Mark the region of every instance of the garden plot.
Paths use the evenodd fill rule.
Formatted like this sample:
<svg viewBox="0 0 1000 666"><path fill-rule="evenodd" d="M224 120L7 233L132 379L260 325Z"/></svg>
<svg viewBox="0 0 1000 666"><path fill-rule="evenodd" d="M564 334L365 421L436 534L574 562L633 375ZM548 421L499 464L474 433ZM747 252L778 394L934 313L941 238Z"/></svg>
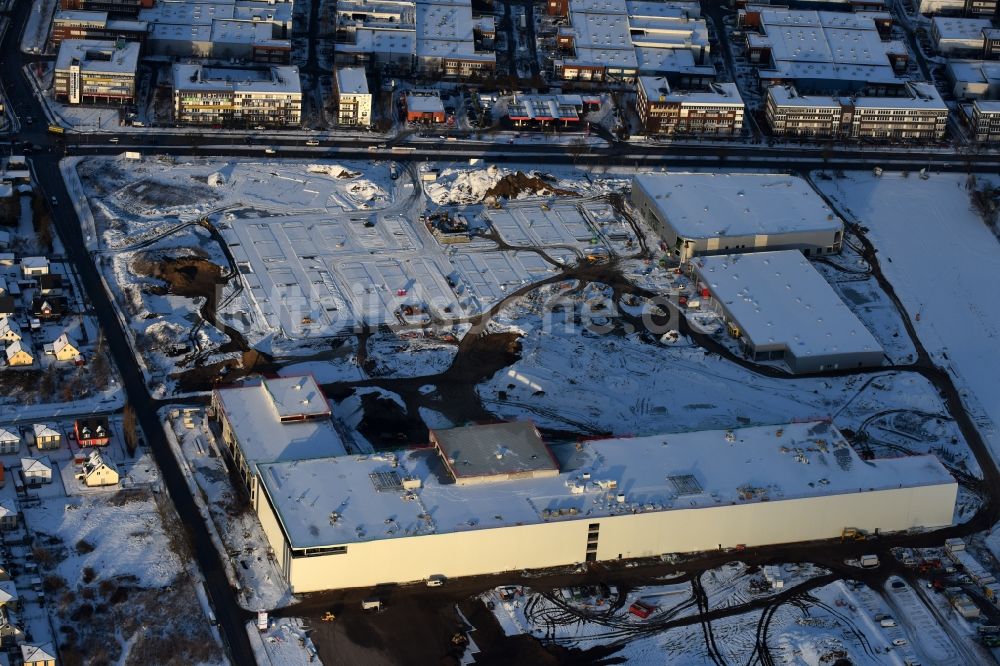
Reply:
<svg viewBox="0 0 1000 666"><path fill-rule="evenodd" d="M30 560L40 566L44 591L58 602L59 612L50 616L59 630L59 650L64 660L88 658L127 665L151 663L167 652L188 663L221 664L225 659L211 632L195 588L200 584L190 568L192 557L183 538L183 528L164 495L142 486L115 493L68 497L59 493L45 493L39 501L24 505L24 518L34 545ZM110 626L116 628L111 638L106 629ZM142 469L145 479L149 479L149 468ZM54 484L45 490L62 489ZM147 624L149 618L157 618L156 622Z"/></svg>

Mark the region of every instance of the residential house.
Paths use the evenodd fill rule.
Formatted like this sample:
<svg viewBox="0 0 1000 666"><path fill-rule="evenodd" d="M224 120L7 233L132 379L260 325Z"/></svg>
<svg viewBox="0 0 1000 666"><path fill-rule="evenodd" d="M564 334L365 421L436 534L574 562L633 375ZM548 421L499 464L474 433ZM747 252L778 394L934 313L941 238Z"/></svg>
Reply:
<svg viewBox="0 0 1000 666"><path fill-rule="evenodd" d="M20 341L15 341L7 346L6 351L7 365L12 367L19 366L29 366L33 364L34 360L32 355L25 345Z"/></svg>
<svg viewBox="0 0 1000 666"><path fill-rule="evenodd" d="M40 450L58 449L61 441L61 436L59 432L45 424L34 424L33 429L35 442L35 446Z"/></svg>
<svg viewBox="0 0 1000 666"><path fill-rule="evenodd" d="M11 574L10 567L4 561L0 560L0 581L11 580Z"/></svg>
<svg viewBox="0 0 1000 666"><path fill-rule="evenodd" d="M19 435L15 432L7 429L0 428L0 454L16 453L19 447L20 439Z"/></svg>
<svg viewBox="0 0 1000 666"><path fill-rule="evenodd" d="M6 607L14 609L16 611L20 609L20 598L15 583L9 579L0 581L0 607Z"/></svg>
<svg viewBox="0 0 1000 666"><path fill-rule="evenodd" d="M12 253L8 252L2 252L0 255L0 266L13 266L16 262L16 255Z"/></svg>
<svg viewBox="0 0 1000 666"><path fill-rule="evenodd" d="M31 308L31 312L34 317L45 320L56 320L61 318L68 312L68 300L64 297L57 296L44 298L38 296L32 300Z"/></svg>
<svg viewBox="0 0 1000 666"><path fill-rule="evenodd" d="M101 454L100 450L91 450L81 472L76 475L76 478L83 481L87 487L95 487L113 485L119 484L119 474L116 468L106 462Z"/></svg>
<svg viewBox="0 0 1000 666"><path fill-rule="evenodd" d="M12 317L6 316L0 316L0 340L7 342L16 342L22 339L20 327Z"/></svg>
<svg viewBox="0 0 1000 666"><path fill-rule="evenodd" d="M85 419L79 419L74 422L74 435L79 446L84 447L104 446L109 443L111 434L109 424L107 418L103 417L92 417Z"/></svg>
<svg viewBox="0 0 1000 666"><path fill-rule="evenodd" d="M21 458L22 473L26 482L30 484L51 483L53 472L53 466L50 460L46 455L38 458L27 457Z"/></svg>
<svg viewBox="0 0 1000 666"><path fill-rule="evenodd" d="M64 289L64 281L62 275L54 273L48 273L38 277L37 281L38 285L38 293L43 296L59 296L63 295Z"/></svg>
<svg viewBox="0 0 1000 666"><path fill-rule="evenodd" d="M64 332L58 337L52 345L52 353L58 361L71 361L80 356L80 351L75 342Z"/></svg>
<svg viewBox="0 0 1000 666"><path fill-rule="evenodd" d="M24 277L37 277L49 273L50 267L48 259L44 257L24 257L21 262L21 269Z"/></svg>
<svg viewBox="0 0 1000 666"><path fill-rule="evenodd" d="M0 647L9 648L18 646L24 639L24 631L17 625L22 624L16 616L12 617L10 609L0 605ZM3 658L0 662L0 666L10 666L10 655L6 652L0 653Z"/></svg>
<svg viewBox="0 0 1000 666"><path fill-rule="evenodd" d="M47 643L37 646L26 644L21 644L22 659L24 666L56 666L55 649L52 643Z"/></svg>
<svg viewBox="0 0 1000 666"><path fill-rule="evenodd" d="M9 531L16 530L18 526L18 513L15 501L9 498L0 498L0 530L5 531ZM2 589L2 582L0 582L0 589Z"/></svg>

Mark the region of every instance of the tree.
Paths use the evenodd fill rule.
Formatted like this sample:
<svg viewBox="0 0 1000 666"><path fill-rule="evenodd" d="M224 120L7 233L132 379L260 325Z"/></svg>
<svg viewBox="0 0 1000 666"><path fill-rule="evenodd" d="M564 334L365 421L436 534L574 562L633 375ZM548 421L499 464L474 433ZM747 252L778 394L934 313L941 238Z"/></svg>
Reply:
<svg viewBox="0 0 1000 666"><path fill-rule="evenodd" d="M127 402L123 409L123 429L126 447L130 456L134 456L137 450L139 438L138 435L138 426L134 408Z"/></svg>

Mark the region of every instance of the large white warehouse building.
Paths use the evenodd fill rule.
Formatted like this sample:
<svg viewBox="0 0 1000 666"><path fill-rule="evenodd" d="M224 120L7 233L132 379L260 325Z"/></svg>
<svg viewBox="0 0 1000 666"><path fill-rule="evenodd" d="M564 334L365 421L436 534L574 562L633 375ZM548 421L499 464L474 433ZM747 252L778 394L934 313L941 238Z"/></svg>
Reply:
<svg viewBox="0 0 1000 666"><path fill-rule="evenodd" d="M509 449L485 436L480 443L501 462L510 451L523 461L556 460L559 472L511 479L502 465L488 466L495 480L458 485L435 448L366 456L345 456L259 464L260 484L254 506L280 565L295 593L420 580L435 575L455 577L625 558L833 538L849 527L887 532L952 524L958 485L936 458L929 455L863 462L832 424L810 423L596 441L528 451L529 437ZM453 446L450 466L462 466L466 457ZM485 464L480 453L470 452L470 465Z"/></svg>
<svg viewBox="0 0 1000 666"><path fill-rule="evenodd" d="M644 220L652 226L666 242L673 255L683 262L694 256L779 249L800 249L807 255L840 252L843 235L843 222L804 180L795 176L780 174L708 173L659 173L634 176L632 187L632 202Z"/></svg>
<svg viewBox="0 0 1000 666"><path fill-rule="evenodd" d="M755 361L783 361L792 372L799 373L881 365L884 354L881 345L803 254L796 250L700 257L693 262L696 274L712 295L711 305L725 317L730 334L739 340L746 356Z"/></svg>

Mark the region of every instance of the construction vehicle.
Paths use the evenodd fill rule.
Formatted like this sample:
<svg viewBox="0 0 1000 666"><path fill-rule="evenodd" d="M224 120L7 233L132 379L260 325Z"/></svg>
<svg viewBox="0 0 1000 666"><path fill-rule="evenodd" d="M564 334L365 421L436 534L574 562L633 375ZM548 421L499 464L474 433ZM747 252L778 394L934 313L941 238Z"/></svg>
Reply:
<svg viewBox="0 0 1000 666"><path fill-rule="evenodd" d="M451 644L458 647L463 647L468 644L468 639L465 634L460 632L456 632L451 638Z"/></svg>
<svg viewBox="0 0 1000 666"><path fill-rule="evenodd" d="M845 527L842 532L842 542L849 540L860 541L866 541L869 537L864 531L857 528L849 527Z"/></svg>
<svg viewBox="0 0 1000 666"><path fill-rule="evenodd" d="M330 622L335 621L336 617L334 613L330 611L326 611L321 617L322 622Z"/></svg>

